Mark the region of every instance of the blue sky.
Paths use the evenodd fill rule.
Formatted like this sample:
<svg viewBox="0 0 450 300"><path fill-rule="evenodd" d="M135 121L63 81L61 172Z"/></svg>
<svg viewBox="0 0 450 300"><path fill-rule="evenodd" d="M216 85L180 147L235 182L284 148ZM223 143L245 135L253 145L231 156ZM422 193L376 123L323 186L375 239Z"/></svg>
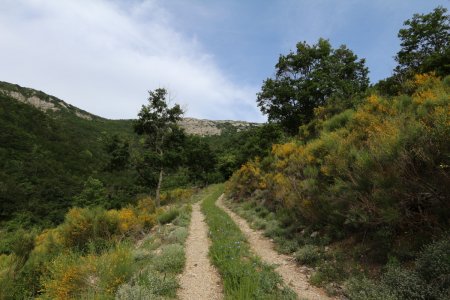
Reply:
<svg viewBox="0 0 450 300"><path fill-rule="evenodd" d="M393 57L400 47L397 34L404 21L416 13L427 13L439 5L449 8L450 0L416 0L272 0L231 0L225 1L203 0L0 0L2 7L0 11L0 54L2 61L0 69L0 80L11 82L45 91L85 110L107 118L134 118L142 104L146 103L147 91L159 87L167 87L172 101L179 103L186 109L186 116L213 119L235 119L253 121L265 121L256 105L256 95L264 79L273 75L275 65L280 54L287 54L300 40L313 44L321 37L329 39L335 48L344 43L360 57L365 58L372 83L389 76L395 64Z"/></svg>

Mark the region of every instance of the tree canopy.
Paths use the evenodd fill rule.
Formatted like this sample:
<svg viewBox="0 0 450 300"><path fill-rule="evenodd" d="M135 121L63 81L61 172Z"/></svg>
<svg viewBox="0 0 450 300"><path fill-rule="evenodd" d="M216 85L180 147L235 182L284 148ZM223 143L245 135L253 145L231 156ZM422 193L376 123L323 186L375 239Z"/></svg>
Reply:
<svg viewBox="0 0 450 300"><path fill-rule="evenodd" d="M438 7L428 14L414 14L412 18L407 20L403 23L405 27L399 30L398 36L401 42L399 51L395 57L398 64L393 71L393 75L377 83L376 86L380 93L390 95L396 95L407 91L403 89L407 80L412 80L415 74L420 74L433 72L437 75L443 77L450 74L450 16L447 12L447 8Z"/></svg>
<svg viewBox="0 0 450 300"><path fill-rule="evenodd" d="M405 28L400 29L398 36L401 41L401 50L397 53L396 60L399 64L396 70L397 73L405 73L409 74L424 73L434 71L440 75L446 75L450 73L450 16L447 12L447 8L437 7L431 13L425 14L414 14L412 18L404 21Z"/></svg>
<svg viewBox="0 0 450 300"><path fill-rule="evenodd" d="M343 45L334 50L329 41L324 39L319 39L318 43L310 46L306 42L298 43L296 47L296 52L291 52L286 55L280 55L276 68L275 78L269 78L264 81L261 92L257 94L258 105L263 113L268 115L269 122L280 123L286 131L292 134L296 134L300 125L308 123L314 117L314 108L325 105L331 97L348 98L366 89L369 83L368 76L368 70L365 66L365 59L359 59L353 52Z"/></svg>

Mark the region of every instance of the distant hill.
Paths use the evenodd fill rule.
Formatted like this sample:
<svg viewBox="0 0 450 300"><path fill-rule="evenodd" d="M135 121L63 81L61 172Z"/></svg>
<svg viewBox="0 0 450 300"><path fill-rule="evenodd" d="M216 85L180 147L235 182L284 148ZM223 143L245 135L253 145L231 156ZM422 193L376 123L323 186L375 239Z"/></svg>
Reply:
<svg viewBox="0 0 450 300"><path fill-rule="evenodd" d="M67 209L73 205L72 200L74 196L80 193L86 180L90 176L101 180L105 185L113 208L133 199L134 195L146 191L149 187L134 184L138 175L130 165L126 170L110 172L105 169L112 158L106 148L115 136L130 143L130 152L138 148L139 139L133 131L133 120L111 120L100 117L78 108L56 97L37 90L5 82L0 82L0 223L13 219L20 220L20 224L41 224L45 226L60 223ZM259 124L234 121L215 121L186 118L180 123L190 135L210 136L214 144L219 145L222 138L225 142L234 134Z"/></svg>
<svg viewBox="0 0 450 300"><path fill-rule="evenodd" d="M0 94L11 98L23 103L29 104L40 110L57 116L70 114L79 118L91 121L110 122L118 124L122 123L128 126L131 124L132 120L110 120L95 115L78 108L56 97L47 94L41 91L24 87L18 85L0 81ZM211 120L191 118L187 117L180 122L180 126L184 128L186 133L194 135L204 136L221 135L225 130L243 131L261 124L242 121L222 120Z"/></svg>

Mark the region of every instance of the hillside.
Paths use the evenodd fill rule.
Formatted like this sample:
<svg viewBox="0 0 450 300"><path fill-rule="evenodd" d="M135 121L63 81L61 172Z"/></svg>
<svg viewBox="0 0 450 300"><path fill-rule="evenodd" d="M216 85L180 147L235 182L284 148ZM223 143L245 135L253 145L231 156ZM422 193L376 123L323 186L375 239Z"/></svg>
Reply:
<svg viewBox="0 0 450 300"><path fill-rule="evenodd" d="M22 225L31 224L57 224L61 222L65 211L73 205L73 197L80 193L89 178L99 179L107 191L108 203L107 207L117 207L133 200L136 193L149 191L149 181L141 181L134 165L142 155L141 142L133 130L133 120L111 120L100 117L80 109L56 97L37 90L5 82L0 82L0 169L0 180L2 184L0 190L0 218L4 221L18 219ZM189 180L200 180L216 181L228 176L244 162L247 158L234 159L230 162L219 158L225 154L216 149L210 149L210 145L220 140L227 149L236 148L240 139L237 134L244 134L246 129L257 128L256 124L244 122L199 120L187 117L181 123L188 134L198 135L201 141L192 137L188 139L190 145L184 154L187 164L192 168L196 168L195 172L180 171L174 175L174 180L167 180L167 186L188 184ZM197 153L202 153L201 158L209 157L207 164L208 171L198 167L200 158ZM212 140L203 140L202 136L211 136Z"/></svg>
<svg viewBox="0 0 450 300"><path fill-rule="evenodd" d="M76 107L54 96L49 95L41 91L5 82L0 81L0 94L23 103L28 104L46 113L55 117L66 117L71 116L90 121L96 122L104 130L111 132L117 130L122 134L129 134L132 120L110 120L90 113ZM253 127L260 126L260 124L242 121L224 120L209 120L186 117L178 124L184 128L187 134L203 136L219 135L228 129L239 131L243 131Z"/></svg>

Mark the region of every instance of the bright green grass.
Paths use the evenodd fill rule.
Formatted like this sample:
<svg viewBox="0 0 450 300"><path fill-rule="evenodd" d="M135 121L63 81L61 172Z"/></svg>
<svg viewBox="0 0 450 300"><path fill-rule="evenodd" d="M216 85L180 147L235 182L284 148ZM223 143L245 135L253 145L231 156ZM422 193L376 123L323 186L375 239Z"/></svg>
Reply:
<svg viewBox="0 0 450 300"><path fill-rule="evenodd" d="M202 210L206 217L206 221L210 229L209 233L212 241L212 245L209 253L213 263L218 268L223 280L225 299L295 299L296 295L291 290L284 286L281 277L274 272L273 268L261 262L257 257L250 253L249 246L244 236L238 227L226 213L215 205L215 201L223 193L223 185L214 185L204 199L202 206Z"/></svg>

